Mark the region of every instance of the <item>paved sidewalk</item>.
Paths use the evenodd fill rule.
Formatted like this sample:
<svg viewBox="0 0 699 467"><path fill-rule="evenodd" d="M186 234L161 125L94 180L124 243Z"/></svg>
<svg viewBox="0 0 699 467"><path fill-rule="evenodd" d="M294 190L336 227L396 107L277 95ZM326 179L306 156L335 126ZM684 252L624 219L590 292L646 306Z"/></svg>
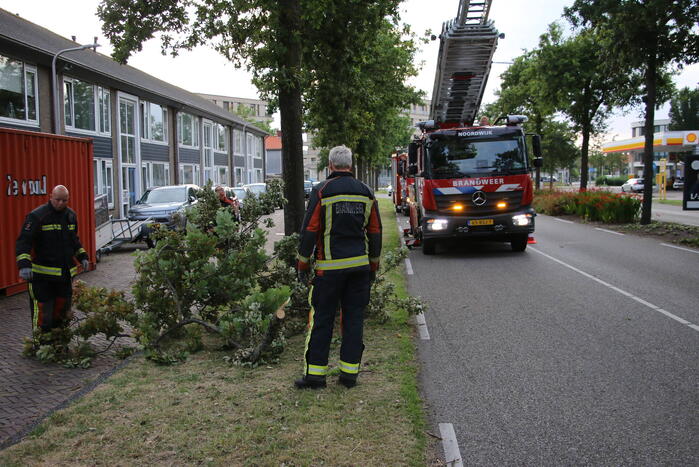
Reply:
<svg viewBox="0 0 699 467"><path fill-rule="evenodd" d="M0 319L3 323L0 327L0 449L13 442L47 415L85 390L89 390L91 383L113 370L122 361L114 356L114 348L94 359L92 367L85 369L70 369L57 365L47 365L22 356L23 338L31 335L31 326L28 297L26 292L9 297L0 297ZM134 277L132 247L103 257L96 270L82 274L77 278L91 285L124 290L129 289Z"/></svg>

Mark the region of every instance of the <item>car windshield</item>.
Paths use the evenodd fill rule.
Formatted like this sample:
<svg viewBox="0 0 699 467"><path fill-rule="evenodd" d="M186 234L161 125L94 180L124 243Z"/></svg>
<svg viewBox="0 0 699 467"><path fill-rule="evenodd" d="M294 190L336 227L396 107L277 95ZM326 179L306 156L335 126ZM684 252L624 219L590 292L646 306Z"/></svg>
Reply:
<svg viewBox="0 0 699 467"><path fill-rule="evenodd" d="M254 194L258 195L265 192L266 190L266 186L264 185L250 185L246 188Z"/></svg>
<svg viewBox="0 0 699 467"><path fill-rule="evenodd" d="M155 204L163 203L184 202L187 200L186 195L187 192L186 187L174 187L170 188L161 188L147 191L140 200L140 203Z"/></svg>
<svg viewBox="0 0 699 467"><path fill-rule="evenodd" d="M304 181L304 188L309 190L312 189L313 185L314 184L310 181L306 181L305 183Z"/></svg>
<svg viewBox="0 0 699 467"><path fill-rule="evenodd" d="M247 194L246 190L242 188L234 188L233 191L236 196L239 200L241 200L245 198Z"/></svg>
<svg viewBox="0 0 699 467"><path fill-rule="evenodd" d="M517 173L523 173L526 169L524 158L525 153L522 138L516 136L504 139L488 139L476 140L453 136L446 136L440 135L428 142L429 170L431 178L437 179L456 178Z"/></svg>

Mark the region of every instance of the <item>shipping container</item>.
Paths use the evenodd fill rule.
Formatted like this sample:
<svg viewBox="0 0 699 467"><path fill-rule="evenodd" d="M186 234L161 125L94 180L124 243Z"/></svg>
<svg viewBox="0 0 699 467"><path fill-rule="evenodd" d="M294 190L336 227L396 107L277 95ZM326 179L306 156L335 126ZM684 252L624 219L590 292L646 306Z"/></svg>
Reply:
<svg viewBox="0 0 699 467"><path fill-rule="evenodd" d="M93 154L92 140L4 128L0 128L0 171L4 184L1 195L0 214L0 294L10 295L26 290L26 283L19 278L16 264L15 243L26 215L35 208L47 202L54 185L66 185L70 194L69 207L76 212L78 219L78 233L82 244L89 256L92 269L95 263L95 225L92 158Z"/></svg>

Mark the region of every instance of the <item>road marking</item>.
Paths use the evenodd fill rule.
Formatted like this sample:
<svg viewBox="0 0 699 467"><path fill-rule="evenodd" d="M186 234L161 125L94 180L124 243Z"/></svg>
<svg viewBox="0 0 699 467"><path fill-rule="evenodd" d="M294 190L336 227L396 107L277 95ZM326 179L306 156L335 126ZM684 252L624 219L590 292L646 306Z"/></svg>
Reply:
<svg viewBox="0 0 699 467"><path fill-rule="evenodd" d="M626 296L643 305L665 315L670 318L680 323L688 326L696 331L699 331L699 326L693 324L688 321L653 304L645 300L619 288L579 269L547 254L535 248L528 248L533 251L542 255L580 274L605 286L621 294Z"/></svg>
<svg viewBox="0 0 699 467"><path fill-rule="evenodd" d="M413 275L413 270L410 259L408 258L405 259L406 270L408 275Z"/></svg>
<svg viewBox="0 0 699 467"><path fill-rule="evenodd" d="M574 222L572 221L561 219L554 217L554 221L555 220L559 222L571 224L574 224Z"/></svg>
<svg viewBox="0 0 699 467"><path fill-rule="evenodd" d="M618 232L606 229L600 228L594 228L597 230L617 235L624 236L625 234Z"/></svg>
<svg viewBox="0 0 699 467"><path fill-rule="evenodd" d="M664 243L659 244L662 246L663 246L677 249L690 252L692 253L699 254L699 251L681 247Z"/></svg>
<svg viewBox="0 0 699 467"><path fill-rule="evenodd" d="M442 440L443 449L444 449L446 465L453 467L464 467L456 438L454 429L452 423L440 423L439 428Z"/></svg>
<svg viewBox="0 0 699 467"><path fill-rule="evenodd" d="M418 330L421 340L430 340L430 336L427 327L424 315L424 313L416 314L416 321L418 326Z"/></svg>

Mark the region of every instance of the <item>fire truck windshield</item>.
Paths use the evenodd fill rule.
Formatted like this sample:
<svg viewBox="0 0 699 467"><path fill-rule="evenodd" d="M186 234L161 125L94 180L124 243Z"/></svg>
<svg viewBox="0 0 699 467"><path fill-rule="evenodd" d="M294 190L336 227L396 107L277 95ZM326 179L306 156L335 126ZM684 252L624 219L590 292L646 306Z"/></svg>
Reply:
<svg viewBox="0 0 699 467"><path fill-rule="evenodd" d="M521 137L517 136L507 138L475 139L454 136L440 135L427 143L428 167L428 178L440 179L472 177L488 175L502 175L526 173L525 152L524 145Z"/></svg>

